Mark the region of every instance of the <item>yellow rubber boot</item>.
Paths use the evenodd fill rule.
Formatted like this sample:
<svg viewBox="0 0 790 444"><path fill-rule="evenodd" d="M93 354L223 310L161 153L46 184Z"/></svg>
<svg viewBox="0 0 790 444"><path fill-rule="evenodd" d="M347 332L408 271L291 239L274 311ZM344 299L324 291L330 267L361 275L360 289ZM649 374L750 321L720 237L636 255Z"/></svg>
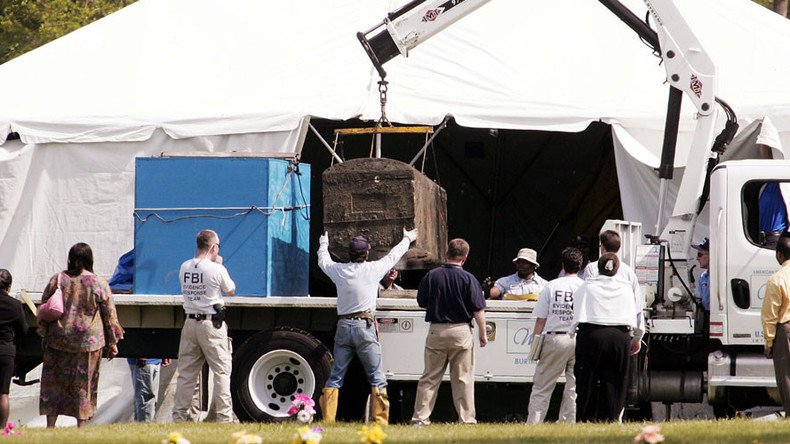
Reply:
<svg viewBox="0 0 790 444"><path fill-rule="evenodd" d="M390 405L386 388L371 387L371 419L382 426L388 425Z"/></svg>
<svg viewBox="0 0 790 444"><path fill-rule="evenodd" d="M319 403L324 423L334 423L336 420L339 390L338 388L323 388L322 393L319 399Z"/></svg>

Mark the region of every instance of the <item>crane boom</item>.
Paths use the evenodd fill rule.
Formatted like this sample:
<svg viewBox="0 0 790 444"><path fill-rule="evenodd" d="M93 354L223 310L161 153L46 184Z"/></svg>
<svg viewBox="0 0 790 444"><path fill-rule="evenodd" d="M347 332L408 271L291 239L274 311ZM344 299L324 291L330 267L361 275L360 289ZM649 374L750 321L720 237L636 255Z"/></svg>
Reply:
<svg viewBox="0 0 790 444"><path fill-rule="evenodd" d="M716 67L673 0L643 0L655 25L655 31L618 0L598 0L645 40L662 59L670 89L659 177L660 181L659 201L655 233L669 242L672 253L677 259L685 259L690 245L694 224L705 200L709 174L718 157L737 130L735 115L725 103L716 98ZM415 0L392 12L381 22L367 31L356 34L383 80L386 75L383 64L400 54L407 57L409 51L437 33L484 5L490 0ZM666 225L661 224L668 193L668 185L673 175L677 133L683 94L689 98L696 108L698 116L695 133L680 189L670 219ZM711 150L718 113L717 102L727 111L728 124L717 140L718 149Z"/></svg>

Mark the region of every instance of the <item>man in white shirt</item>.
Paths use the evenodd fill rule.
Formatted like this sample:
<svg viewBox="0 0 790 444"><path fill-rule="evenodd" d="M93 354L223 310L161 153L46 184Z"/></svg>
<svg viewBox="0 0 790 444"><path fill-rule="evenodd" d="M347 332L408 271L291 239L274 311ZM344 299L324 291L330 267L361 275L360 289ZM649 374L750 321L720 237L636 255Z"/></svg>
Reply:
<svg viewBox="0 0 790 444"><path fill-rule="evenodd" d="M377 423L384 425L388 424L389 412L389 403L386 389L387 383L381 367L381 349L378 339L375 316L376 302L378 295L380 281L407 251L409 246L417 237L417 229L409 231L404 229L403 238L387 255L376 261L367 262L370 245L365 237L359 236L352 238L349 243L350 263L335 263L330 257L328 249L328 233L324 233L319 240L318 265L337 287L337 304L338 322L334 342L332 371L326 383L319 400L324 422L335 422L339 389L343 384L345 374L354 355L358 356L367 375L368 381L371 386L371 405L372 415Z"/></svg>
<svg viewBox="0 0 790 444"><path fill-rule="evenodd" d="M599 273L594 277L588 278L575 295L573 328L576 332L576 352L574 369L577 393L577 422L597 421L621 422L626 402L631 356L639 354L643 333L643 305L635 299L629 284L618 275L620 261L615 253L602 253L597 263Z"/></svg>
<svg viewBox="0 0 790 444"><path fill-rule="evenodd" d="M634 295L636 301L640 301L643 307L645 298L637 277L632 268L624 262L620 261L617 276L629 283ZM616 231L610 230L606 230L600 234L600 254L612 253L619 256L619 252L621 247L621 237ZM584 281L600 275L597 261L591 261L585 268L583 273Z"/></svg>
<svg viewBox="0 0 790 444"><path fill-rule="evenodd" d="M196 237L197 251L195 257L184 262L181 266L179 274L184 301L183 305L186 317L181 334L178 356L178 373L177 388L174 399L173 422L185 422L191 419L189 413L198 376L205 361L214 375L214 404L217 422L234 422L230 389L230 379L232 358L226 323L223 321L224 309L223 291L226 296L232 296L237 288L222 263L222 257L218 254L220 246L218 234L211 230L202 230Z"/></svg>
<svg viewBox="0 0 790 444"><path fill-rule="evenodd" d="M559 377L564 373L566 379L558 422L574 423L576 416L576 403L575 380L573 371L575 359L575 339L569 335L573 321L574 293L585 282L577 276L583 261L583 253L576 248L569 247L562 250L562 262L566 275L551 281L543 288L533 312L537 318L532 341L543 341L528 406L528 424L542 423L548 409L551 396Z"/></svg>
<svg viewBox="0 0 790 444"><path fill-rule="evenodd" d="M483 289L487 299L503 299L507 294L516 295L539 294L548 282L537 274L536 270L539 266L537 259L537 252L529 248L521 248L513 262L516 269L516 273L501 278L492 284L490 278L486 278L483 283Z"/></svg>

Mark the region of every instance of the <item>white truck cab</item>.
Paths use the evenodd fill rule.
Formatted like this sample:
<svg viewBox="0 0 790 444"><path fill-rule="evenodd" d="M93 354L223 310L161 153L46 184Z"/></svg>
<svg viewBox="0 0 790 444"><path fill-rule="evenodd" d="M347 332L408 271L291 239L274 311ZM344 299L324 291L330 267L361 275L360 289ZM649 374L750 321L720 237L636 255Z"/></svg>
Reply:
<svg viewBox="0 0 790 444"><path fill-rule="evenodd" d="M711 307L710 326L710 337L721 341L722 349L710 355L708 369L708 391L711 401L716 402L725 392L724 387L766 387L773 400L778 400L772 361L763 356L764 344L760 313L767 281L780 267L776 259L774 250L763 244L759 229L759 195L767 183L779 183L780 190L790 185L790 161L768 160L741 160L725 162L717 166L711 177L710 216L711 249L710 280Z"/></svg>

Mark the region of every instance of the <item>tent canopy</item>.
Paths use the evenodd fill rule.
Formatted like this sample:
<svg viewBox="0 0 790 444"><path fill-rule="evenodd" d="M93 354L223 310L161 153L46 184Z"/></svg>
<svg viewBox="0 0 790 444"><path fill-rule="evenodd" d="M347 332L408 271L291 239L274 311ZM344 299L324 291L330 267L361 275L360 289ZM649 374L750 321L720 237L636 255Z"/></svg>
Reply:
<svg viewBox="0 0 790 444"><path fill-rule="evenodd" d="M378 77L354 35L368 28L404 1L306 0L298 4L249 0L142 0L116 13L0 66L0 82L5 88L0 103L0 182L0 266L13 267L19 287L36 288L61 266L68 246L84 240L103 252L97 255L97 272L110 275L116 258L132 246L133 158L168 151L242 151L292 153L300 151L309 118L376 120L379 116ZM489 3L414 50L408 59L396 58L387 65L389 88L388 116L392 122L435 125L451 114L459 125L471 127L576 132L599 120L613 125L617 149L647 168L658 166L668 91L663 66L637 36L599 3L587 0L545 1L498 0ZM718 95L732 105L744 127L769 115L784 145L790 145L790 22L748 0L699 0L677 4L718 67ZM694 125L694 109L684 106L676 165L684 166ZM648 210L634 209L624 201L625 216L652 223ZM646 14L641 0L624 0L638 17ZM622 169L617 174L631 181L644 172ZM19 140L6 140L11 132L19 134Z"/></svg>
<svg viewBox="0 0 790 444"><path fill-rule="evenodd" d="M15 130L25 143L64 142L137 141L148 139L157 127L173 138L294 130L305 115L343 121L350 118L375 119L379 115L375 73L355 37L356 31L366 29L404 1L305 0L297 11L288 2L197 0L141 1L1 66L0 82L7 87L0 105L0 137ZM653 152L654 133L662 131L667 93L664 69L636 35L599 3L581 0L563 2L500 0L488 4L414 50L408 59L398 58L388 64L390 87L388 114L393 122L437 124L449 113L463 126L498 128L579 131L595 120L620 123ZM790 131L790 88L783 87L790 72L789 21L747 0L701 0L678 5L719 68L719 96L731 103L741 119L750 121L769 114L780 132ZM640 17L646 8L640 0L624 1ZM682 130L690 131L692 109L688 109Z"/></svg>

